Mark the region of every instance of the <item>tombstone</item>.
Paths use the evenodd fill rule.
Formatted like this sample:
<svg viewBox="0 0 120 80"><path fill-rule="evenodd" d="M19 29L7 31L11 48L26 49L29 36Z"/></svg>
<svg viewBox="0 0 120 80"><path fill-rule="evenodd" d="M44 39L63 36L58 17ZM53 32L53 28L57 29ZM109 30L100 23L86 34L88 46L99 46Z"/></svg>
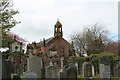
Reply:
<svg viewBox="0 0 120 80"><path fill-rule="evenodd" d="M45 78L51 78L49 79L54 78L58 78L58 73L56 67L55 68L52 64L51 66L46 67L45 72Z"/></svg>
<svg viewBox="0 0 120 80"><path fill-rule="evenodd" d="M120 61L116 63L113 67L113 77L120 77Z"/></svg>
<svg viewBox="0 0 120 80"><path fill-rule="evenodd" d="M41 68L41 79L45 79L45 68Z"/></svg>
<svg viewBox="0 0 120 80"><path fill-rule="evenodd" d="M66 73L67 79L72 79L76 80L77 78L77 67L72 63L70 63L68 68L66 69Z"/></svg>
<svg viewBox="0 0 120 80"><path fill-rule="evenodd" d="M99 63L100 61L100 77L103 78L110 78L110 64L109 57L107 56L101 56L100 59Z"/></svg>
<svg viewBox="0 0 120 80"><path fill-rule="evenodd" d="M60 78L63 79L67 78L67 75L65 67L64 69L63 67L60 71Z"/></svg>
<svg viewBox="0 0 120 80"><path fill-rule="evenodd" d="M26 80L37 80L37 74L33 72L24 72L23 74L23 78Z"/></svg>
<svg viewBox="0 0 120 80"><path fill-rule="evenodd" d="M92 76L92 66L91 62L84 62L83 65L83 77L86 78L91 78Z"/></svg>
<svg viewBox="0 0 120 80"><path fill-rule="evenodd" d="M2 79L2 52L0 50L0 80Z"/></svg>
<svg viewBox="0 0 120 80"><path fill-rule="evenodd" d="M37 78L41 78L41 73L42 63L42 59L40 57L36 56L31 56L31 57L27 59L27 71L29 72L33 72L37 74Z"/></svg>
<svg viewBox="0 0 120 80"><path fill-rule="evenodd" d="M21 80L20 76L18 75L14 75L13 78L13 80Z"/></svg>
<svg viewBox="0 0 120 80"><path fill-rule="evenodd" d="M10 78L11 74L11 64L10 60L3 58L2 59L2 78ZM8 67L8 65L9 65L9 66Z"/></svg>
<svg viewBox="0 0 120 80"><path fill-rule="evenodd" d="M64 57L61 57L60 61L61 59L61 70L63 68L64 64Z"/></svg>

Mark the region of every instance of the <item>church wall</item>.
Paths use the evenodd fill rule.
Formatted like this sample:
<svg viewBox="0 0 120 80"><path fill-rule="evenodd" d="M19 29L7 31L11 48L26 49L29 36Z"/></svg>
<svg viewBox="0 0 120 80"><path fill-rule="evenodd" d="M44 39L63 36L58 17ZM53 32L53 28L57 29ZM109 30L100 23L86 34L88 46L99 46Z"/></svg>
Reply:
<svg viewBox="0 0 120 80"><path fill-rule="evenodd" d="M72 50L72 48L70 44L63 39L62 38L56 39L52 41L51 42L48 46L45 47L45 50L43 46L43 48L45 51L45 53L49 56L50 56L50 52L49 49L53 48L53 47L57 49L57 54L60 56L65 55L67 58L69 55L69 54ZM73 53L72 52L72 54L73 54Z"/></svg>

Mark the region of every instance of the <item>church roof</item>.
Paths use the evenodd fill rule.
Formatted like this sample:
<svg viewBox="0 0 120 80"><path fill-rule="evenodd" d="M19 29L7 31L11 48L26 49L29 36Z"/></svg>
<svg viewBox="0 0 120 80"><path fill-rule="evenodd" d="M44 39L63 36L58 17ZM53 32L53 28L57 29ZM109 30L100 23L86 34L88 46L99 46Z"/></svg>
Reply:
<svg viewBox="0 0 120 80"><path fill-rule="evenodd" d="M55 27L61 28L60 27L63 25L58 21L60 20L58 20L55 25Z"/></svg>
<svg viewBox="0 0 120 80"><path fill-rule="evenodd" d="M44 42L42 41L38 42L40 43L36 43L36 47L44 46ZM48 43L56 37L51 37L45 40L46 45Z"/></svg>

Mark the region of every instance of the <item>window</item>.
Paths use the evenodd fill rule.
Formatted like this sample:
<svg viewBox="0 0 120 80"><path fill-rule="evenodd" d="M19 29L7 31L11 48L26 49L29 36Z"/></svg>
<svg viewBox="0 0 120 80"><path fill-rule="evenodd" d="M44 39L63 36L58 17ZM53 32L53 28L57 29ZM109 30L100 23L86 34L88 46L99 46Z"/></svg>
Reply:
<svg viewBox="0 0 120 80"><path fill-rule="evenodd" d="M62 53L65 53L65 48L62 48Z"/></svg>
<svg viewBox="0 0 120 80"><path fill-rule="evenodd" d="M57 55L57 51L50 51L50 56L54 56Z"/></svg>

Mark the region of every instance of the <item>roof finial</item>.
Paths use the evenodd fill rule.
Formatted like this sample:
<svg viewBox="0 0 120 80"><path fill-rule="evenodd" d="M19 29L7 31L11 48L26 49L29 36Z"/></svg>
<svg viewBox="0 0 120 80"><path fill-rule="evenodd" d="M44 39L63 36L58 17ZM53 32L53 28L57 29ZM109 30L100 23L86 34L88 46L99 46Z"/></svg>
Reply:
<svg viewBox="0 0 120 80"><path fill-rule="evenodd" d="M58 21L59 21L58 17L57 20Z"/></svg>

